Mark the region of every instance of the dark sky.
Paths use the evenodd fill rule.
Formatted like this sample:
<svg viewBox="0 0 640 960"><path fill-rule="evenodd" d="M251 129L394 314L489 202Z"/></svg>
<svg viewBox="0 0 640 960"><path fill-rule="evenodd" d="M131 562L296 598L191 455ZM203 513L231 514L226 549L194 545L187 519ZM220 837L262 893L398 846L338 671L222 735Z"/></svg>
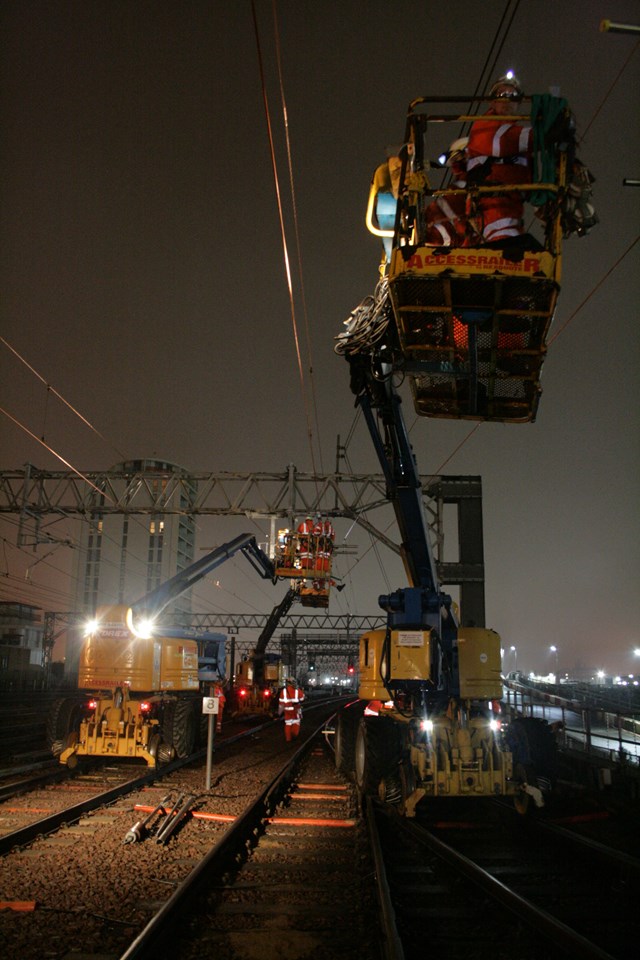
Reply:
<svg viewBox="0 0 640 960"><path fill-rule="evenodd" d="M44 385L0 343L1 406L81 471L105 469L124 458L159 457L195 470L266 471L312 467L299 380L250 1L5 0L2 9L2 336L107 439L103 441L46 392ZM637 113L640 59L637 36L600 33L600 19L639 24L637 0L542 0L441 3L280 0L277 5L281 62L292 150L306 311L310 333L323 471L334 470L336 435L348 436L354 415L346 364L332 350L343 319L376 284L380 247L363 226L368 184L387 144L401 142L407 105L415 96L473 93L505 10L517 11L495 65L495 76L513 67L528 94L558 86L576 114L581 156L596 176L595 199L601 223L588 237L567 241L554 332L570 321L548 352L538 419L534 425L481 425L449 460L474 424L414 419L409 403L406 412L421 471L483 476L488 623L518 650L519 668L550 670L549 644L558 644L563 669L577 665L629 672L639 640L638 250L639 190L621 185L624 177L640 177ZM16 526L3 520L2 596L68 610L72 593L68 548L17 551ZM291 219L271 1L255 0L294 274L298 268ZM332 599L332 612L377 612L377 594L405 585L400 565L381 547L385 575L371 552L355 567L347 590ZM220 587L208 584L199 591L199 608L269 611L280 595L243 572L241 560L219 571ZM20 468L27 460L42 468L65 467L6 417L0 417L1 469ZM349 465L356 472L379 471L370 441L361 423L348 449ZM224 519L200 530L200 547L231 538L239 527ZM306 312L296 280L296 317L303 332ZM370 542L361 530L350 537L363 554ZM343 576L355 558L339 561Z"/></svg>

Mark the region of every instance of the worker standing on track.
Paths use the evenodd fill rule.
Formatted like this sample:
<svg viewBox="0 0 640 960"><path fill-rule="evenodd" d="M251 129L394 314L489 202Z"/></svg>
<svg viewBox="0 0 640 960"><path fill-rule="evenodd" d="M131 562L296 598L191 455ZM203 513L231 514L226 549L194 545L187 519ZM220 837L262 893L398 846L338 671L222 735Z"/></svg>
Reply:
<svg viewBox="0 0 640 960"><path fill-rule="evenodd" d="M213 696L218 699L218 712L216 716L216 731L221 733L222 727L222 721L224 708L226 701L226 699L222 685L220 683L216 683L213 688Z"/></svg>
<svg viewBox="0 0 640 960"><path fill-rule="evenodd" d="M304 693L297 685L295 678L288 677L280 693L279 700L279 715L284 715L285 740L289 742L298 737L300 730L302 712L302 708L301 704L304 699Z"/></svg>

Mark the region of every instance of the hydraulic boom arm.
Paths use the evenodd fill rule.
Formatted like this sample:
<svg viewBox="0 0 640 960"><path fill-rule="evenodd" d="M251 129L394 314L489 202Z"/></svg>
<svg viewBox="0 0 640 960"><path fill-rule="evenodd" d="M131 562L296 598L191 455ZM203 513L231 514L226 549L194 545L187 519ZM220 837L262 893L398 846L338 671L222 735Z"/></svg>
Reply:
<svg viewBox="0 0 640 960"><path fill-rule="evenodd" d="M242 552L263 579L276 580L274 563L259 547L253 534L241 534L233 540L223 544L194 563L131 605L132 617L137 618L143 617L155 618L173 601L206 576L214 569L234 556L237 552Z"/></svg>

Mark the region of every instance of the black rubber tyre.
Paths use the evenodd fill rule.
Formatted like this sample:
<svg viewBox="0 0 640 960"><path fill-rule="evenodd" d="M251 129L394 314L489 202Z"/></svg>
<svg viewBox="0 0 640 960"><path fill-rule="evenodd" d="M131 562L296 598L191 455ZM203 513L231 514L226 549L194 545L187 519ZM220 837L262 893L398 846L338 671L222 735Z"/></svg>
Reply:
<svg viewBox="0 0 640 960"><path fill-rule="evenodd" d="M363 796L377 794L381 781L398 773L398 765L401 755L398 731L394 722L388 718L372 717L363 717L358 728L355 750L355 775L357 787Z"/></svg>
<svg viewBox="0 0 640 960"><path fill-rule="evenodd" d="M53 702L48 715L46 729L48 742L54 756L59 756L63 749L65 739L70 733L78 728L82 717L82 708L79 702L70 698L62 698Z"/></svg>
<svg viewBox="0 0 640 960"><path fill-rule="evenodd" d="M538 718L527 717L516 719L510 723L506 736L506 741L513 757L514 776L518 780L537 787L544 792L549 792L556 782L557 776L557 747L552 730L544 720ZM533 810L534 806L529 795L525 794L515 798L515 806L519 813L525 814Z"/></svg>
<svg viewBox="0 0 640 960"><path fill-rule="evenodd" d="M506 736L507 744L513 755L514 766L519 765L532 773L534 777L544 782L543 786L549 788L555 784L557 777L557 747L553 733L546 721L536 718L527 717L516 719L509 724Z"/></svg>
<svg viewBox="0 0 640 960"><path fill-rule="evenodd" d="M173 742L173 724L175 712L176 702L171 700L164 703L162 707L161 725L161 737L163 742L170 744Z"/></svg>
<svg viewBox="0 0 640 960"><path fill-rule="evenodd" d="M171 739L164 737L173 747L177 756L182 759L193 753L196 745L199 724L194 701L181 699L175 702L175 706L173 711Z"/></svg>
<svg viewBox="0 0 640 960"><path fill-rule="evenodd" d="M337 770L344 775L354 775L355 751L357 732L361 717L361 713L352 707L345 709L339 713L336 720L335 737L335 765Z"/></svg>

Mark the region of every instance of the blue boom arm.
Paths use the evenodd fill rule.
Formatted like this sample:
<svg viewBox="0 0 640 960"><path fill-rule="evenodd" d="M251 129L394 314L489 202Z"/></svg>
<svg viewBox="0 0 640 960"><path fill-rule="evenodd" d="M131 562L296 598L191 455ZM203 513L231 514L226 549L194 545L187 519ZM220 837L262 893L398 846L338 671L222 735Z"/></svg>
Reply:
<svg viewBox="0 0 640 960"><path fill-rule="evenodd" d="M156 617L172 602L205 577L213 570L240 552L244 555L262 578L276 582L274 563L260 548L252 534L241 534L233 540L218 547L131 605L133 617Z"/></svg>
<svg viewBox="0 0 640 960"><path fill-rule="evenodd" d="M440 673L439 659L442 654L449 662L458 626L451 609L451 598L441 591L430 542L423 502L423 493L416 462L402 413L400 397L394 387L390 370L382 363L377 365L375 377L369 357L351 354L348 358L351 366L351 387L363 412L387 485L387 496L394 509L401 538L401 553L410 586L379 598L379 604L388 614L389 629L416 628L430 628L436 631L439 651L434 650L433 676Z"/></svg>

